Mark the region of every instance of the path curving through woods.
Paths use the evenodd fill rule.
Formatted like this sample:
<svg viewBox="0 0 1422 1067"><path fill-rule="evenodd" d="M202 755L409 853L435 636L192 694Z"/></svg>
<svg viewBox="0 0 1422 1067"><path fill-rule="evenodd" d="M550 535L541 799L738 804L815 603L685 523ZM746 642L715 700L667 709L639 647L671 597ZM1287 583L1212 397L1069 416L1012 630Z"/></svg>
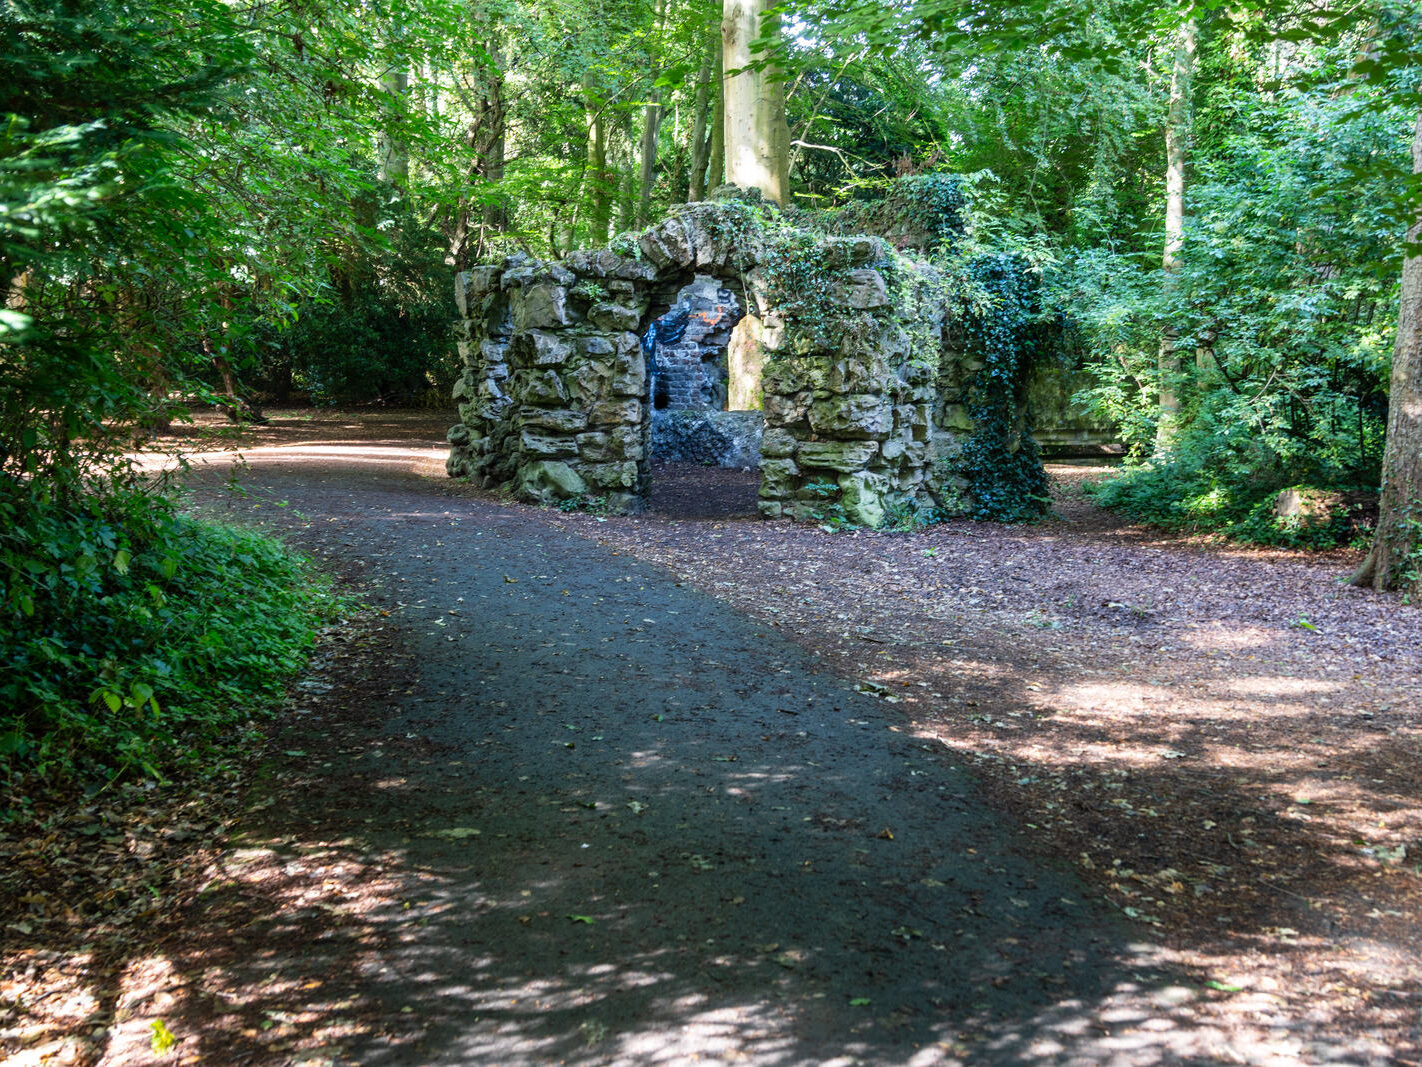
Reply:
<svg viewBox="0 0 1422 1067"><path fill-rule="evenodd" d="M344 577L371 608L361 624L329 638L279 734L241 832L224 847L149 990L190 1057L212 1063L762 1064L1389 1063L1385 1042L1284 1011L1271 999L1211 1012L1209 998L1252 997L1169 948L1161 928L1124 921L1097 890L1043 855L1040 831L967 771L963 751L915 726L919 713L885 700L882 686L845 681L843 656L816 652L816 634L741 611L701 590L747 574L685 574L635 558L628 540L657 532L502 503L443 481L437 442L365 438L247 449L240 496L228 492L229 456L198 463L192 480L201 505L267 525ZM135 1022L107 1062L147 1062ZM1000 689L986 711L1005 717L1012 697ZM729 537L726 527L705 520L694 536Z"/></svg>
<svg viewBox="0 0 1422 1067"><path fill-rule="evenodd" d="M281 737L302 778L283 782L233 855L235 882L263 886L285 879L280 909L242 922L222 977L230 997L271 988L264 1012L319 1016L338 990L351 1026L327 1051L350 1063L767 1063L1009 1061L1081 1054L1104 1039L1095 1012L1116 990L1160 984L1145 950L1067 877L1022 858L1012 827L974 797L973 781L941 749L895 731L882 703L825 673L810 654L661 571L550 525L541 513L452 496L408 466L422 457L368 447L347 452L304 448L247 453L242 510L275 512L287 538L363 581L383 620L374 673L330 660L318 683L330 686ZM221 891L209 894L190 926L227 926L253 902ZM302 876L347 887L350 904L301 906Z"/></svg>

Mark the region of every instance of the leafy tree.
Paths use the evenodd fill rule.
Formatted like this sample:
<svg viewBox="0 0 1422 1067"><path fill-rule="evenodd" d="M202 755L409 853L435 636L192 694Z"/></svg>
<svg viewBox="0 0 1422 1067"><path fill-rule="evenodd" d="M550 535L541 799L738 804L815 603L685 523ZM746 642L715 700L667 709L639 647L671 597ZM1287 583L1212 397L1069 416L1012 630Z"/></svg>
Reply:
<svg viewBox="0 0 1422 1067"><path fill-rule="evenodd" d="M0 112L6 116L5 136L0 142L0 268L9 288L0 325L0 463L12 491L41 476L59 497L76 493L89 475L111 470L104 460L121 441L122 426L163 411L162 389L183 363L172 356L191 347L190 320L201 312L199 292L215 273L201 243L210 230L211 216L202 198L175 180L176 156L193 148L173 131L211 106L250 54L225 5L200 2L182 14L159 3L136 3L124 10L74 4L14 3L4 11L4 61L10 75L0 89Z"/></svg>
<svg viewBox="0 0 1422 1067"><path fill-rule="evenodd" d="M168 392L200 362L193 349L212 316L209 292L225 284L227 235L220 213L183 178L185 168L201 166L202 150L185 132L219 109L254 57L252 45L230 8L218 2L173 6L137 1L122 6L12 2L4 11L3 49L10 78L0 90L5 133L0 143L0 261L8 287L0 334L0 755L7 770L68 771L141 767L150 771L245 718L299 661L321 593L275 545L180 519L158 485L136 479L121 455L133 426L166 413Z"/></svg>

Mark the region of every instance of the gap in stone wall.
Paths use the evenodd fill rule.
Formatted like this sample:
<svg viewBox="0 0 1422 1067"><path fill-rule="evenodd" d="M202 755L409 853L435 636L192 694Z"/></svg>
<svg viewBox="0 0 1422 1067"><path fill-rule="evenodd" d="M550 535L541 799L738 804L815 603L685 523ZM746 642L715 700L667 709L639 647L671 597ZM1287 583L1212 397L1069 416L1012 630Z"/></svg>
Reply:
<svg viewBox="0 0 1422 1067"><path fill-rule="evenodd" d="M748 470L759 469L763 416L759 408L759 375L747 382L746 366L759 367L758 323L742 283L700 272L671 279L654 289L640 337L647 364L648 395L651 423L651 459ZM747 357L746 346L755 346L755 356ZM741 409L731 411L733 398Z"/></svg>

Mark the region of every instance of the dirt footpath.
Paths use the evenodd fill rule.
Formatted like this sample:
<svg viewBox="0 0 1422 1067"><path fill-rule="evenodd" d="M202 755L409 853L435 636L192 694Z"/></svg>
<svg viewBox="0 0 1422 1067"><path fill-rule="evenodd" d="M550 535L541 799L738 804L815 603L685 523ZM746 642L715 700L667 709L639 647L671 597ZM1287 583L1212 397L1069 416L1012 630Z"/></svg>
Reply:
<svg viewBox="0 0 1422 1067"><path fill-rule="evenodd" d="M1415 872L1393 858L1415 828L1416 613L1311 587L1330 563L1154 541L1067 500L1067 521L1023 531L963 524L919 536L849 535L736 519L734 484L716 484L717 518L607 519L504 505L439 478L437 442L398 426L386 440L313 433L276 452L249 451L244 498L224 493L225 465L204 474L201 497L276 528L362 589L371 609L360 626L328 644L275 748L242 834L222 851L202 894L129 995L134 1021L111 1041L107 1062L149 1062L141 1020L161 1011L189 1062L464 1063L1417 1063ZM1387 798L1392 804L1367 840L1348 837Z"/></svg>
<svg viewBox="0 0 1422 1067"><path fill-rule="evenodd" d="M251 1030L247 1055L263 1061L281 1041L349 1063L900 1062L1067 1060L1110 1040L1099 1010L1115 989L1165 986L1129 930L1088 902L1076 881L1023 858L1012 827L975 797L972 780L941 747L907 736L881 702L824 673L810 654L660 571L549 525L541 513L443 496L439 486L394 468L332 466L321 473L251 457L244 504L277 508L291 539L367 580L368 600L380 614L374 673L330 659L315 688L328 686L280 739L302 776L282 779L187 926L215 932L190 950L205 972L187 993L214 1015L193 1023L206 1059Z"/></svg>

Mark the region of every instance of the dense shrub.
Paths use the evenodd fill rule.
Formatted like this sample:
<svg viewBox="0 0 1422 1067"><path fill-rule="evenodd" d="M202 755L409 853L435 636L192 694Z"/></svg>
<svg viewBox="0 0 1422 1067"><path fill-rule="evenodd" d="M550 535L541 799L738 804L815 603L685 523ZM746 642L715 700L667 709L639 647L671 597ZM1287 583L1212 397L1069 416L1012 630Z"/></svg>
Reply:
<svg viewBox="0 0 1422 1067"><path fill-rule="evenodd" d="M1326 550L1355 542L1366 536L1376 500L1376 483L1356 474L1355 457L1345 448L1319 448L1314 451L1280 449L1278 441L1250 432L1250 426L1214 418L1198 418L1179 448L1167 457L1132 465L1086 488L1097 502L1143 522L1178 531L1216 532L1247 543ZM1334 501L1310 514L1279 516L1274 509L1279 493L1293 488L1305 497Z"/></svg>
<svg viewBox="0 0 1422 1067"><path fill-rule="evenodd" d="M436 301L407 304L372 291L354 296L349 302L335 301L308 304L295 322L277 337L265 377L268 390L276 391L277 382L308 395L314 403L324 405L376 402L411 404L433 389L448 393L454 379L453 343L449 333L449 311Z"/></svg>
<svg viewBox="0 0 1422 1067"><path fill-rule="evenodd" d="M59 498L41 484L0 482L0 768L50 775L111 775L133 767L153 774L177 765L239 726L280 692L284 679L302 663L319 619L334 608L329 587L273 540L251 533L178 516L167 499L131 484Z"/></svg>
<svg viewBox="0 0 1422 1067"><path fill-rule="evenodd" d="M282 401L293 390L306 393L315 404L417 403L434 390L447 396L459 371L451 325L454 313L449 272L437 248L398 204L390 208L395 217L385 256L366 264L352 263L332 274L332 281L319 295L302 300L288 317L267 320L255 333L252 356L258 388Z"/></svg>
<svg viewBox="0 0 1422 1067"><path fill-rule="evenodd" d="M1216 531L1255 542L1323 547L1349 541L1360 532L1357 512L1338 511L1327 521L1275 520L1272 501L1281 489L1298 486L1352 498L1378 484L1387 404L1387 377L1395 329L1399 267L1396 195L1402 179L1371 161L1404 159L1403 138L1412 121L1402 110L1357 113L1351 102L1324 91L1289 90L1243 107L1192 176L1181 265L1165 283L1157 249L1146 253L1100 248L1076 253L1052 276L1058 299L1077 314L1089 341L1095 386L1079 398L1114 423L1139 464L1096 492L1100 501L1162 526ZM1157 441L1161 337L1169 328L1179 365L1166 382L1182 404L1172 439ZM1345 187L1333 179L1340 172L1360 175Z"/></svg>

